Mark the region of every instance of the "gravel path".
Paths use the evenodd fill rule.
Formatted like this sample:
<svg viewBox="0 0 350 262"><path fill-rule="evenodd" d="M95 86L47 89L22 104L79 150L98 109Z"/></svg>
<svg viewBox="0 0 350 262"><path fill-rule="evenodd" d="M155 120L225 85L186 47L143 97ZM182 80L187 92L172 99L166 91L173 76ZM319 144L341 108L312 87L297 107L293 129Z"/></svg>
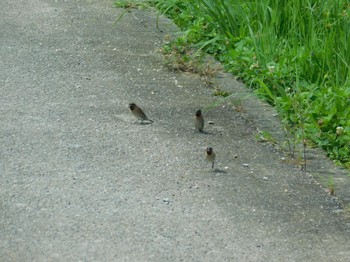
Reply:
<svg viewBox="0 0 350 262"><path fill-rule="evenodd" d="M244 113L237 112L228 104L206 110L216 99L202 80L195 75L171 72L164 66L160 50L165 33L173 32L174 28L166 19L159 22L164 33L155 27L155 14L135 10L116 23L117 16L124 11L114 8L111 1L2 0L0 4L1 37L0 92L0 261L319 261L350 261L350 227L336 199L329 196L310 175L299 172L299 168L281 161L281 153L271 146L256 141L256 128ZM130 102L138 103L155 123L149 125L133 124L134 120L127 107ZM192 120L195 112L201 108L204 112L207 133L202 134L195 131ZM213 170L205 161L204 151L207 146L213 146L217 161ZM269 109L255 100L256 112L272 119ZM231 79L230 87L239 90L243 86Z"/></svg>

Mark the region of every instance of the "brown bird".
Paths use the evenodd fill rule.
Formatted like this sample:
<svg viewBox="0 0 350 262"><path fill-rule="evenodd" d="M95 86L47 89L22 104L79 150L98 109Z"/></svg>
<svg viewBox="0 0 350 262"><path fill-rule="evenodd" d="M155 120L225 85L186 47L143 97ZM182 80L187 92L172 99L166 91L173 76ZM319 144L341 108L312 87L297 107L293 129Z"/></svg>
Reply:
<svg viewBox="0 0 350 262"><path fill-rule="evenodd" d="M132 113L137 119L137 121L135 123L140 120L141 120L141 124L144 120L145 121L153 122L153 120L149 119L145 114L141 108L134 103L130 103L129 106L130 109Z"/></svg>
<svg viewBox="0 0 350 262"><path fill-rule="evenodd" d="M206 158L207 162L211 162L212 164L212 168L214 167L215 155L215 153L214 153L212 148L210 147L209 146L206 150Z"/></svg>
<svg viewBox="0 0 350 262"><path fill-rule="evenodd" d="M195 128L199 130L199 132L203 132L204 124L204 120L201 110L197 110L195 114L194 121Z"/></svg>

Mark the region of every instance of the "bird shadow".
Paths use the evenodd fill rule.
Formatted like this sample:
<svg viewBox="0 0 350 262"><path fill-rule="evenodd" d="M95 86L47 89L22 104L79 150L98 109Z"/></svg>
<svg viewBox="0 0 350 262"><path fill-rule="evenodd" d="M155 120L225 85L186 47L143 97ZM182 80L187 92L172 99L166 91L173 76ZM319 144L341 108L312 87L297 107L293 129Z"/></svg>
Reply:
<svg viewBox="0 0 350 262"><path fill-rule="evenodd" d="M205 131L203 130L202 132L198 131L199 134L208 135L213 135L213 133L211 132Z"/></svg>
<svg viewBox="0 0 350 262"><path fill-rule="evenodd" d="M150 121L135 121L137 122L133 122L133 124L142 125L150 125L154 123Z"/></svg>
<svg viewBox="0 0 350 262"><path fill-rule="evenodd" d="M228 172L224 170L223 169L215 168L214 168L212 172L218 174L225 174Z"/></svg>

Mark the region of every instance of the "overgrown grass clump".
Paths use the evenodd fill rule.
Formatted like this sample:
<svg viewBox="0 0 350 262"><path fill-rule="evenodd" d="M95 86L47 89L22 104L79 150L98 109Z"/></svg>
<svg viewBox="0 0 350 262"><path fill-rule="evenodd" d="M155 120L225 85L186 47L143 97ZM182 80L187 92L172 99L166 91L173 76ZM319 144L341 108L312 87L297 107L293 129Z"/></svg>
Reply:
<svg viewBox="0 0 350 262"><path fill-rule="evenodd" d="M350 4L348 0L193 0L186 1L171 0L151 0L145 1L170 17L185 33L167 46L184 50L192 47L214 55L231 72L277 108L290 132L303 141L307 139L326 150L331 158L350 167Z"/></svg>

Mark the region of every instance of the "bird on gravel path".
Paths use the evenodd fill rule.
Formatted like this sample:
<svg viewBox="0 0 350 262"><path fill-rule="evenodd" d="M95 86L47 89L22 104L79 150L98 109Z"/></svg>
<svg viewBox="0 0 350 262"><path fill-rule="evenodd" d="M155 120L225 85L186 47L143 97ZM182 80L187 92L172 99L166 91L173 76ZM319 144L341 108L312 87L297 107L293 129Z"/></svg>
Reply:
<svg viewBox="0 0 350 262"><path fill-rule="evenodd" d="M214 150L210 147L209 146L206 150L206 158L207 162L211 162L212 164L212 168L214 168L215 154L213 151Z"/></svg>
<svg viewBox="0 0 350 262"><path fill-rule="evenodd" d="M194 117L194 122L195 128L199 130L199 132L203 133L204 124L204 120L201 110L197 110Z"/></svg>
<svg viewBox="0 0 350 262"><path fill-rule="evenodd" d="M144 120L145 121L153 122L153 120L149 119L146 115L141 108L134 103L130 103L129 106L130 109L132 114L137 118L137 121L133 123L135 123L140 120L141 120L141 124Z"/></svg>

